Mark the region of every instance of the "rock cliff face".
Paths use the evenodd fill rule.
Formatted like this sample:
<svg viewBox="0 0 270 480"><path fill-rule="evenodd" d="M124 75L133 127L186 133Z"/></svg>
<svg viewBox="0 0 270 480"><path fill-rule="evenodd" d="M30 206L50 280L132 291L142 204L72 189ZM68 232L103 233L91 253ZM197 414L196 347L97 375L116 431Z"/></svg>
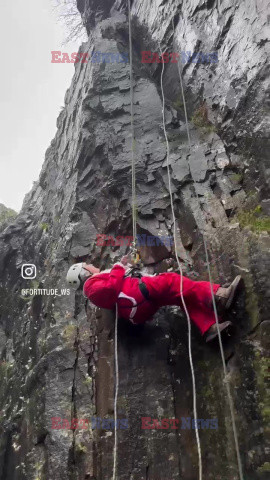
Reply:
<svg viewBox="0 0 270 480"><path fill-rule="evenodd" d="M0 204L0 231L4 230L8 225L10 223L14 220L17 215L17 213L13 210L9 208L2 204Z"/></svg>
<svg viewBox="0 0 270 480"><path fill-rule="evenodd" d="M64 292L66 271L72 262L88 260L102 268L108 267L126 251L124 247L97 247L96 234L131 235L131 174L130 87L128 63L92 63L76 63L74 77L65 98L65 106L57 120L57 133L46 153L39 180L25 199L21 213L0 235L1 316L0 321L0 431L0 480L112 479L113 455L113 433L105 429L52 429L52 417L88 419L91 427L91 416L113 417L114 375L113 313L98 310L85 302L80 292ZM169 135L174 202L179 230L179 249L186 275L207 280L202 234L204 229L210 251L213 279L224 283L240 272L244 277L245 287L229 317L237 326L236 335L224 346L232 390L245 480L262 480L269 475L265 435L269 414L266 384L268 363L269 301L269 230L267 190L267 153L269 149L269 77L267 29L267 0L234 2L209 0L163 1L134 0L132 4L138 228L140 233L171 235L172 224L166 167L166 147L162 126L162 103L160 87L161 63L141 63L141 51L185 51L218 52L218 64L181 63L191 131L192 152L188 149L177 63L165 64L166 127ZM118 343L120 376L118 418L128 418L128 429L118 430L118 480L194 480L198 477L195 429L143 430L140 417L163 418L192 417L192 387L188 357L186 320L177 308L166 308L141 330L120 321ZM218 346L206 347L195 329L191 335L197 386L199 419L218 419L218 429L200 429L204 480L237 480L238 476L232 430ZM81 52L128 52L127 4L122 0L78 0L78 7L89 34L89 41L81 47ZM167 257L176 260L170 247L147 247L141 252L150 272L165 270ZM36 264L37 278L26 280L20 276L21 264ZM38 295L38 289L58 289L58 295ZM25 296L21 293L24 288L33 289Z"/></svg>

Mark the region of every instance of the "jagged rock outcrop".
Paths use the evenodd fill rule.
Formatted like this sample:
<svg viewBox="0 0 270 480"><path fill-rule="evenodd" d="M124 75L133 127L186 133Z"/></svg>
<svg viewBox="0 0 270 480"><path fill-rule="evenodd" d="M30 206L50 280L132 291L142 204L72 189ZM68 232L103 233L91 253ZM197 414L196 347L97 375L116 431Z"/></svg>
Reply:
<svg viewBox="0 0 270 480"><path fill-rule="evenodd" d="M112 477L113 436L109 430L78 429L74 430L52 429L52 417L72 418L113 417L114 373L113 314L87 306L80 292L64 292L66 271L73 261L89 260L103 269L125 253L125 248L99 247L96 243L96 234L131 235L131 152L129 63L76 63L73 80L65 98L65 106L57 120L57 133L46 153L39 180L25 199L22 210L16 219L0 236L0 360L1 385L0 390L0 480L105 479ZM193 278L207 279L201 233L204 229L210 253L213 278L224 283L237 273L244 275L245 287L229 317L238 327L236 334L226 346L226 356L233 396L245 479L260 480L267 478L266 427L269 420L266 388L269 321L269 261L267 165L269 104L267 18L267 1L243 2L189 0L185 2L134 0L132 4L138 228L140 233L171 235L172 223L166 166L166 146L163 133L160 83L161 65L141 63L141 51L178 50L218 51L218 64L186 64L182 70L191 131L192 153L188 147L177 66L171 62L165 65L166 126L169 137L173 193L179 232L179 249L185 272ZM129 428L118 431L118 479L149 480L179 479L192 480L198 478L195 430L142 430L140 417L165 418L192 417L192 387L188 358L186 320L176 308L161 310L155 320L141 329L119 322L119 367L120 375L118 416L128 419ZM198 418L218 418L218 429L200 429L204 478L210 480L238 480L232 431L218 348L206 346L194 329L192 340L198 399ZM128 52L128 26L126 1L78 0L78 7L89 32L89 41L81 46L81 52ZM164 270L166 258L175 258L170 247L142 249L142 256L151 272ZM35 279L23 279L20 274L21 265L34 263L38 271ZM36 289L59 289L51 295L39 295ZM29 288L31 292L24 296L21 290Z"/></svg>

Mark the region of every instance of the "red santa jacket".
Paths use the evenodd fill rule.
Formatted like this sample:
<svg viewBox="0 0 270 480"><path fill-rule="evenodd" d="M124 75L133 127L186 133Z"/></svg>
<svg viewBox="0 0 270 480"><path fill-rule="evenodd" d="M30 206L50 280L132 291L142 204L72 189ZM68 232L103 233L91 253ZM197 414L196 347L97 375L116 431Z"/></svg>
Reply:
<svg viewBox="0 0 270 480"><path fill-rule="evenodd" d="M109 309L113 309L117 302L118 308L118 316L128 320L135 324L145 323L148 320L152 320L152 316L155 314L159 307L155 304L144 297L139 288L139 278L125 277L125 268L119 264L115 264L109 273L101 273L89 278L84 285L84 293L93 304L101 308ZM144 278L142 277L142 282Z"/></svg>

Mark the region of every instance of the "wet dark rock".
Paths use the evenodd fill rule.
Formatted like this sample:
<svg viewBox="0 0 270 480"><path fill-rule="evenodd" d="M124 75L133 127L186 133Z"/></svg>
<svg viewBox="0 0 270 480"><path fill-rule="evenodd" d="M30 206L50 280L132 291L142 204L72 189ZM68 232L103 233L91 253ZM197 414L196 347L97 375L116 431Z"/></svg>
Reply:
<svg viewBox="0 0 270 480"><path fill-rule="evenodd" d="M270 347L270 340L269 342L270 334L270 322L269 320L267 321L263 321L260 325L261 341L263 349L264 347L267 351Z"/></svg>
<svg viewBox="0 0 270 480"><path fill-rule="evenodd" d="M267 215L270 216L270 199L265 199L263 200L262 200L261 204L263 212Z"/></svg>

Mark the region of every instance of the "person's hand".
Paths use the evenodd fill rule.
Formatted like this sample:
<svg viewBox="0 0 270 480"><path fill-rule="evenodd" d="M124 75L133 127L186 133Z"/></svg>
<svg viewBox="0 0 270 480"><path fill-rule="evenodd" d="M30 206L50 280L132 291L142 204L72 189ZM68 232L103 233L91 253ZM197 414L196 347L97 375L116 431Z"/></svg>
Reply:
<svg viewBox="0 0 270 480"><path fill-rule="evenodd" d="M128 255L124 255L121 259L120 261L124 266L128 266L127 265L130 260Z"/></svg>
<svg viewBox="0 0 270 480"><path fill-rule="evenodd" d="M136 263L135 264L135 260L132 259L129 253L128 255L126 255L121 258L121 262L125 267L130 268L134 267Z"/></svg>
<svg viewBox="0 0 270 480"><path fill-rule="evenodd" d="M92 274L95 274L100 273L100 269L99 269L95 267L93 266L95 265L89 264L84 263L83 266L83 268Z"/></svg>
<svg viewBox="0 0 270 480"><path fill-rule="evenodd" d="M124 266L128 267L132 267L134 264L134 262L131 257L129 253L128 255L123 256L120 261Z"/></svg>

